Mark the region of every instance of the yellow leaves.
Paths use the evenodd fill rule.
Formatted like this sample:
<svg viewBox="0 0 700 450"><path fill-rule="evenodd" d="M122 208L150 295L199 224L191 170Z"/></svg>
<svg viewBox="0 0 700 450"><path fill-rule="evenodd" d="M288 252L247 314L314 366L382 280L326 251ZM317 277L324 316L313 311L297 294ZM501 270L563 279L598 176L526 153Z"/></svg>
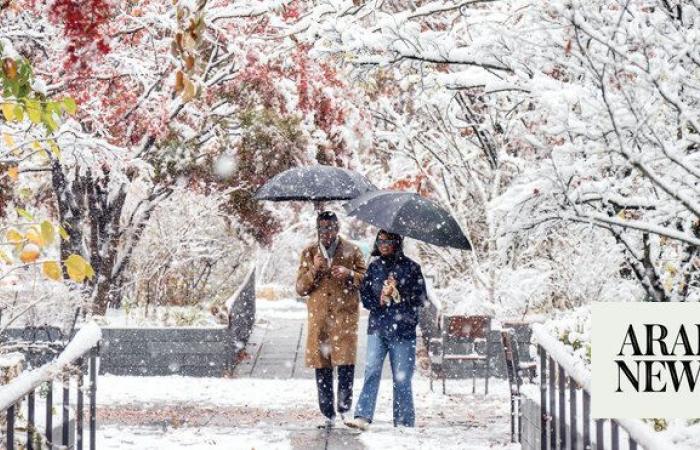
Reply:
<svg viewBox="0 0 700 450"><path fill-rule="evenodd" d="M53 243L55 234L53 225L48 221L43 221L39 227L34 226L28 230L25 236L26 240L42 248Z"/></svg>
<svg viewBox="0 0 700 450"><path fill-rule="evenodd" d="M63 240L67 240L69 239L69 235L65 229L61 226L59 224L58 228L58 232L61 237Z"/></svg>
<svg viewBox="0 0 700 450"><path fill-rule="evenodd" d="M94 275L94 271L89 263L79 255L75 254L71 254L64 262L69 276L72 280L78 283L82 283L87 278L92 279Z"/></svg>
<svg viewBox="0 0 700 450"><path fill-rule="evenodd" d="M195 49L197 45L196 36L191 33L186 33L182 39L182 47L186 50L191 50L191 51Z"/></svg>
<svg viewBox="0 0 700 450"><path fill-rule="evenodd" d="M181 70L177 70L175 74L175 92L182 95L183 102L187 102L194 98L197 93L197 87L193 81Z"/></svg>
<svg viewBox="0 0 700 450"><path fill-rule="evenodd" d="M78 283L83 283L87 280L92 280L95 276L94 270L89 262L78 254L72 254L63 261L52 259L51 254L59 250L52 245L60 238L67 240L69 236L65 229L59 224L55 224L48 220L44 220L38 225L29 213L18 208L16 212L35 223L20 224L16 227L11 227L4 232L3 247L0 247L0 264L12 265L20 262L28 266L37 268L41 265L41 272L46 278L57 281L63 281L64 271L72 281ZM2 251L5 245L13 249L7 253Z"/></svg>
<svg viewBox="0 0 700 450"><path fill-rule="evenodd" d="M14 121L15 117L15 105L12 103L3 103L0 107L4 116L6 121L10 122Z"/></svg>
<svg viewBox="0 0 700 450"><path fill-rule="evenodd" d="M171 43L171 51L174 57L181 61L181 70L178 70L175 75L175 93L181 95L183 102L188 102L195 98L198 94L199 89L197 83L192 80L196 74L197 68L197 60L198 48L201 42L204 20L199 10L191 11L189 8L177 7L176 12L176 17L179 29L175 34L173 41Z"/></svg>
<svg viewBox="0 0 700 450"><path fill-rule="evenodd" d="M39 102L35 100L26 100L26 111L28 116L30 120L33 124L40 124L42 121L42 110L41 106Z"/></svg>
<svg viewBox="0 0 700 450"><path fill-rule="evenodd" d="M15 122L13 121L21 122L24 120L25 112L23 105L19 103L14 103L6 102L0 104L0 111L2 111L2 114L7 122ZM39 103L35 101L34 104L39 106Z"/></svg>
<svg viewBox="0 0 700 450"><path fill-rule="evenodd" d="M197 87L195 83L184 73L180 70L178 70L175 75L175 93L181 94L183 102L187 102L191 100L196 96L197 92Z"/></svg>
<svg viewBox="0 0 700 450"><path fill-rule="evenodd" d="M51 112L46 112L41 115L41 119L44 125L52 132L56 131L58 129L58 125L53 116Z"/></svg>
<svg viewBox="0 0 700 450"><path fill-rule="evenodd" d="M667 277L663 282L663 286L665 290L665 291L670 292L673 290L674 283L674 279L671 277Z"/></svg>
<svg viewBox="0 0 700 450"><path fill-rule="evenodd" d="M44 242L41 236L38 231L34 228L32 228L27 231L26 236L25 236L28 241L36 245L40 248L44 246Z"/></svg>
<svg viewBox="0 0 700 450"><path fill-rule="evenodd" d="M24 110L21 105L17 104L15 107L14 111L15 113L15 117L18 122L22 122L24 119Z"/></svg>
<svg viewBox="0 0 700 450"><path fill-rule="evenodd" d="M17 103L4 102L0 104L0 110L2 114L7 122L22 122L26 116L34 125L44 124L51 133L58 128L57 118L61 117L62 110L69 115L75 115L77 111L77 105L74 99L70 97L65 97L57 101L48 101L40 100L36 98L24 97L21 102ZM15 146L8 143L9 148Z"/></svg>
<svg viewBox="0 0 700 450"><path fill-rule="evenodd" d="M8 255L1 250L0 251L0 261L4 262L3 263L8 265L12 263L12 260L7 256Z"/></svg>
<svg viewBox="0 0 700 450"><path fill-rule="evenodd" d="M23 263L32 263L36 261L40 255L40 250L38 246L32 243L28 243L30 244L25 245L19 255L20 259Z"/></svg>
<svg viewBox="0 0 700 450"><path fill-rule="evenodd" d="M29 221L35 221L34 217L28 212L24 209L20 208L16 208L17 213L22 217L28 220Z"/></svg>
<svg viewBox="0 0 700 450"><path fill-rule="evenodd" d="M678 272L678 270L674 264L670 262L666 262L663 267L664 271L670 275L672 277L676 276Z"/></svg>
<svg viewBox="0 0 700 450"><path fill-rule="evenodd" d="M18 179L19 175L19 171L17 166L12 166L7 169L7 173L11 180L16 182Z"/></svg>
<svg viewBox="0 0 700 450"><path fill-rule="evenodd" d="M15 147L15 143L13 137L8 133L3 133L3 140L6 146L12 151Z"/></svg>
<svg viewBox="0 0 700 450"><path fill-rule="evenodd" d="M639 213L633 210L625 209L621 209L616 216L617 217L622 220L637 220L640 218Z"/></svg>
<svg viewBox="0 0 700 450"><path fill-rule="evenodd" d="M54 140L50 140L48 141L49 147L52 153L56 158L60 158L60 149Z"/></svg>
<svg viewBox="0 0 700 450"><path fill-rule="evenodd" d="M662 267L663 271L666 275L663 281L663 288L668 292L672 292L677 283L676 278L679 273L678 267L671 262L666 262ZM682 278L678 281L682 283Z"/></svg>
<svg viewBox="0 0 700 450"><path fill-rule="evenodd" d="M65 111L70 115L74 115L77 111L77 105L74 99L70 97L67 97L63 98L63 106Z"/></svg>
<svg viewBox="0 0 700 450"><path fill-rule="evenodd" d="M13 228L10 228L6 233L6 240L10 243L15 245L20 243L23 241L24 237L20 232Z"/></svg>
<svg viewBox="0 0 700 450"><path fill-rule="evenodd" d="M184 88L182 96L184 102L187 102L191 100L195 97L196 93L196 87L194 83L188 78L184 78Z"/></svg>
<svg viewBox="0 0 700 450"><path fill-rule="evenodd" d="M39 141L35 140L31 143L32 148L37 152L37 154L44 158L48 158L48 154Z"/></svg>
<svg viewBox="0 0 700 450"><path fill-rule="evenodd" d="M56 281L60 281L62 277L62 273L61 268L58 262L54 261L47 261L42 264L42 273L48 278Z"/></svg>
<svg viewBox="0 0 700 450"><path fill-rule="evenodd" d="M184 75L182 71L178 70L176 73L175 78L175 92L179 94L184 88Z"/></svg>
<svg viewBox="0 0 700 450"><path fill-rule="evenodd" d="M54 241L55 233L54 228L51 222L47 221L43 221L40 226L41 233L41 237L45 245L51 245Z"/></svg>

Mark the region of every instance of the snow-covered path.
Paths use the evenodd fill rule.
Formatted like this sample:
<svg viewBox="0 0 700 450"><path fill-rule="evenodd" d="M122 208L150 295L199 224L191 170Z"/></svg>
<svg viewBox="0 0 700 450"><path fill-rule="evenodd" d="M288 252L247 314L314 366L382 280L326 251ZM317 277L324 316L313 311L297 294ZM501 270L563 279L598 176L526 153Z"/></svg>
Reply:
<svg viewBox="0 0 700 450"><path fill-rule="evenodd" d="M498 380L489 395L471 394L471 381L453 381L448 384L448 395L430 392L427 378L417 374L415 382L415 401L417 413L416 429L396 429L391 426L391 386L385 381L382 386L374 425L369 432L358 434L340 425L327 436L314 427L322 419L317 409L314 381L309 379L287 380L225 379L177 377L126 377L104 376L99 379L98 400L99 448L110 449L202 448L269 449L330 449L335 448L358 449L457 449L520 448L508 443L509 433L507 386Z"/></svg>
<svg viewBox="0 0 700 450"><path fill-rule="evenodd" d="M157 377L135 377L101 376L98 381L98 447L102 449L192 449L219 448L242 449L298 449L303 450L352 449L519 449L518 445L509 443L509 409L507 384L500 380L492 380L489 396L471 393L471 380L448 380L448 395L430 391L428 378L418 370L413 381L417 419L415 429L397 429L392 426L391 385L389 380L383 380L374 423L369 432L359 433L340 425L329 432L315 428L322 418L317 408L315 383L311 371L300 366L294 351L304 330L293 323L301 324L305 317L300 306L288 302L272 306L263 304L259 311L257 337L263 337L263 344L274 350L259 368L256 378L255 361L263 357L254 345L246 367L236 372L237 378L194 378L177 376ZM355 388L355 400L362 384L360 363ZM288 346L283 347L285 334L290 334ZM364 354L362 339L360 355Z"/></svg>

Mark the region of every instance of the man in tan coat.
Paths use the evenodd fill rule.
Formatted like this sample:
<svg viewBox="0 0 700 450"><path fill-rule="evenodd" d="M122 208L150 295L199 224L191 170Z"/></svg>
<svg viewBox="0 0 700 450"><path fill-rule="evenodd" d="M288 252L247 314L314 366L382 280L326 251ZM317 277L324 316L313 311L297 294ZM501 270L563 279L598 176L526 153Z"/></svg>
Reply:
<svg viewBox="0 0 700 450"><path fill-rule="evenodd" d="M339 237L337 216L332 211L324 211L317 216L318 241L303 250L295 288L300 296L309 296L307 303L308 315L308 332L305 357L306 365L315 369L319 407L326 420L322 426L333 427L337 410L334 406L333 368L337 367L338 379L337 412L343 417L352 405L352 394L357 344L357 336L359 313L359 290L366 268L363 255L358 247Z"/></svg>

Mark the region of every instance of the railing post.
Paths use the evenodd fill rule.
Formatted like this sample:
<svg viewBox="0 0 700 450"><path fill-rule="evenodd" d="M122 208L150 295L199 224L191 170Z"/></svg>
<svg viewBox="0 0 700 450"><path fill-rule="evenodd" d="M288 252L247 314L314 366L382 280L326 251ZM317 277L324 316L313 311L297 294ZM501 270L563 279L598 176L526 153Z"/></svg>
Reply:
<svg viewBox="0 0 700 450"><path fill-rule="evenodd" d="M89 419L90 433L90 450L96 450L96 390L97 368L97 362L96 357L99 347L99 345L91 351L89 366L90 388L90 409L89 407L90 415Z"/></svg>
<svg viewBox="0 0 700 450"><path fill-rule="evenodd" d="M69 412L70 414L69 405L69 378L67 373L64 373L62 377L63 391L62 414L62 445L68 446L69 442L69 427L70 423Z"/></svg>
<svg viewBox="0 0 700 450"><path fill-rule="evenodd" d="M515 422L516 418L516 402L515 398L511 395L510 405L511 423L511 443L516 443L516 426Z"/></svg>
<svg viewBox="0 0 700 450"><path fill-rule="evenodd" d="M619 428L617 423L614 419L610 421L611 425L611 450L619 450Z"/></svg>
<svg viewBox="0 0 700 450"><path fill-rule="evenodd" d="M573 379L569 378L569 388L570 428L570 449L575 450L577 445L577 389L576 384Z"/></svg>
<svg viewBox="0 0 700 450"><path fill-rule="evenodd" d="M563 367L558 364L558 411L559 437L559 448L563 450L566 448L566 417L565 410L566 404L565 400L566 392L566 379L567 377Z"/></svg>
<svg viewBox="0 0 700 450"><path fill-rule="evenodd" d="M638 446L636 441L630 436L629 435L628 446L629 450L637 450Z"/></svg>
<svg viewBox="0 0 700 450"><path fill-rule="evenodd" d="M591 450L590 423L590 406L591 398L589 393L584 390L582 391L583 399L583 450Z"/></svg>
<svg viewBox="0 0 700 450"><path fill-rule="evenodd" d="M11 405L7 410L6 421L7 427L7 431L6 435L7 439L7 450L14 450L14 426L15 406Z"/></svg>
<svg viewBox="0 0 700 450"><path fill-rule="evenodd" d="M604 419L597 419L596 422L596 450L603 450L604 448L604 433L603 431Z"/></svg>
<svg viewBox="0 0 700 450"><path fill-rule="evenodd" d="M46 426L46 431L45 433L47 443L51 449L53 445L53 437L52 433L53 429L53 420L52 422L53 414L52 408L53 406L53 381L47 382L48 390L46 398L46 418L45 422Z"/></svg>
<svg viewBox="0 0 700 450"><path fill-rule="evenodd" d="M557 444L556 435L556 425L557 421L555 392L556 366L555 362L552 356L549 356L548 369L549 367L549 406L550 428L549 430L550 434L549 444L551 450L555 449Z"/></svg>
<svg viewBox="0 0 700 450"><path fill-rule="evenodd" d="M540 450L605 450L607 446L611 450L647 448L651 449L674 448L674 444L664 437L648 429L643 422L636 419L618 422L614 419L596 419L591 417L591 374L584 362L576 358L543 324L533 324L532 329L538 352L540 366L541 440ZM579 389L582 397L582 412L579 412ZM550 430L545 429L548 418L550 422ZM558 403L554 398L558 387ZM621 438L620 427L625 433ZM621 445L620 440L626 440Z"/></svg>
<svg viewBox="0 0 700 450"><path fill-rule="evenodd" d="M84 406L83 383L84 378L83 373L84 366L83 362L83 358L79 358L77 363L79 370L78 369L77 388L77 401L76 424L76 450L83 450L83 410Z"/></svg>
<svg viewBox="0 0 700 450"><path fill-rule="evenodd" d="M548 417L546 399L546 387L547 378L546 374L547 366L547 357L544 348L540 345L538 345L538 352L540 360L540 407L541 411L540 418L540 450L547 450L547 431Z"/></svg>
<svg viewBox="0 0 700 450"><path fill-rule="evenodd" d="M80 330L81 336L94 339L95 345L89 350L74 356L77 348L64 349L59 358L46 364L32 373L28 379L13 380L4 392L2 403L3 412L6 416L6 430L0 430L0 444L5 443L5 449L13 449L17 446L26 450L39 450L39 448L70 448L76 450L81 450L84 446L83 420L84 416L84 378L85 358L90 357L89 367L91 383L90 388L91 450L96 449L96 400L97 358L99 351L99 329L93 324L89 324L89 331ZM63 392L61 404L61 439L54 435L54 384L60 384ZM76 362L79 368L77 375L77 395L76 428L71 428L71 406L70 399L72 371ZM37 388L43 398L45 391L45 414L41 431L36 426L37 400ZM26 426L19 437L15 435L16 417L17 412L26 417ZM23 404L26 399L26 410ZM14 442L16 437L20 443Z"/></svg>
<svg viewBox="0 0 700 450"><path fill-rule="evenodd" d="M27 450L34 450L34 443L35 421L35 395L34 390L29 392L27 399L28 416L27 435L27 441L26 446Z"/></svg>

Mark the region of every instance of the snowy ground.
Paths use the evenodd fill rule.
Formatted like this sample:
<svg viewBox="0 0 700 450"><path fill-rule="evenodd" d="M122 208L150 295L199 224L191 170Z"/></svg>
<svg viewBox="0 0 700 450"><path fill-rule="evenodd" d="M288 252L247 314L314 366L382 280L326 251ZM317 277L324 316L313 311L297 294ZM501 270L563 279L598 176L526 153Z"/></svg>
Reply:
<svg viewBox="0 0 700 450"><path fill-rule="evenodd" d="M430 392L427 377L418 371L413 379L417 420L415 429L396 429L392 426L391 385L389 380L382 381L375 420L369 432L360 433L340 425L328 434L316 428L322 419L317 406L315 382L312 378L193 378L177 376L159 377L133 377L101 376L98 381L98 447L102 449L205 449L214 448L247 449L337 449L457 449L470 450L493 449L518 449L519 445L509 444L509 403L507 386L502 380L491 380L491 391L488 396L471 394L471 380L447 381L448 395ZM291 298L272 301L257 301L257 325L265 330L282 320L306 320L306 305ZM362 379L356 379L355 401L362 386ZM478 392L483 392L483 380L477 380Z"/></svg>
<svg viewBox="0 0 700 450"><path fill-rule="evenodd" d="M396 429L391 426L391 391L389 383L382 384L374 425L370 431L361 434L340 426L332 432L327 446L324 434L314 428L321 418L317 410L314 380L211 379L180 377L126 377L104 376L98 380L99 447L108 449L205 448L222 447L240 449L311 449L320 448L372 449L514 449L520 447L508 443L509 432L507 392L505 383L497 381L488 396L470 393L470 381L448 381L448 396L430 392L427 380L418 374L415 381L417 424L416 429ZM355 396L360 388L358 379Z"/></svg>

